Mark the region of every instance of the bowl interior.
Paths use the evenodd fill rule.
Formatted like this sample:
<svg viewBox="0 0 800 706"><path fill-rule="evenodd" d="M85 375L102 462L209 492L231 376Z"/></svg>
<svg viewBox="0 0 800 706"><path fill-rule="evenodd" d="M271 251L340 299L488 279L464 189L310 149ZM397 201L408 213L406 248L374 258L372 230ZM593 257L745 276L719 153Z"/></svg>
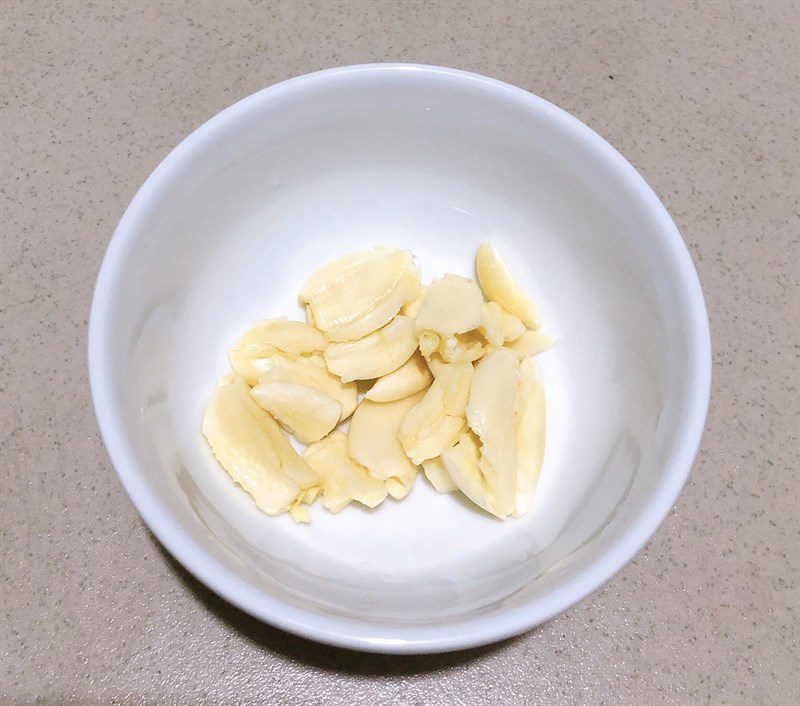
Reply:
<svg viewBox="0 0 800 706"><path fill-rule="evenodd" d="M233 599L252 612L280 623L275 605L340 622L382 640L455 625L508 608L542 605L625 536L662 487L688 398L686 383L696 362L679 264L664 234L664 216L616 164L617 156L553 107L518 90L464 74L396 68L327 73L280 85L243 101L191 136L154 174L129 209L105 265L95 306L105 366L102 384L113 401L113 421L126 457L114 460L124 479L160 506L160 516L143 511L151 525L166 521L192 539L194 556L210 571L238 577ZM200 432L201 417L218 378L229 371L227 352L236 338L257 319L282 315L303 318L295 297L309 272L339 254L383 244L411 249L418 257L426 280L450 271L472 277L475 248L487 238L498 246L519 281L542 304L544 329L562 337L557 346L539 358L547 390L548 429L546 458L533 510L519 520L500 522L471 508L457 496L437 495L421 475L408 499L368 511L351 505L335 517L314 506L309 527L263 515L215 462ZM560 596L563 608L581 595Z"/></svg>

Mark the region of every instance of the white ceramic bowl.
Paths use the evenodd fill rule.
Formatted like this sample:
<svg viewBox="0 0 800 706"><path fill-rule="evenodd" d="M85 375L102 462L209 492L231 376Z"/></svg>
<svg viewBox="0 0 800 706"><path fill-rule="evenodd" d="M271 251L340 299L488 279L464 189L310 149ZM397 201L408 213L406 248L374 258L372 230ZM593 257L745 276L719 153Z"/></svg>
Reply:
<svg viewBox="0 0 800 706"><path fill-rule="evenodd" d="M96 286L89 331L90 378L97 416L110 457L128 493L149 527L173 555L207 586L252 615L292 632L325 642L370 651L406 653L460 649L508 637L543 622L594 591L635 555L670 510L690 470L704 426L710 383L710 342L703 296L689 255L667 211L639 174L604 140L569 114L524 90L481 76L443 68L408 65L372 65L334 69L296 78L256 93L217 115L182 142L151 175L127 209L109 246ZM472 510L456 496L438 496L421 476L409 497L371 512L350 507L334 517L315 507L309 527L261 514L215 462L200 433L202 413L219 377L228 371L227 351L237 336L258 318L301 314L296 295L309 271L339 254L384 243L413 250L428 278L450 271L472 275L475 247L486 238L498 245L518 279L542 304L545 329L561 336L559 345L539 358L548 392L548 451L534 507L523 519L500 522Z"/></svg>

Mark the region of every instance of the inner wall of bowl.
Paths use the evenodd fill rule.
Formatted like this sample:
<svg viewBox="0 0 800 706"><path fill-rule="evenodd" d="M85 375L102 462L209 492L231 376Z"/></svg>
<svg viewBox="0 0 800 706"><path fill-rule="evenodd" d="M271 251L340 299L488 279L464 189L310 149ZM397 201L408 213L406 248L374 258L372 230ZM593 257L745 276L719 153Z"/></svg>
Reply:
<svg viewBox="0 0 800 706"><path fill-rule="evenodd" d="M206 551L262 592L312 611L395 624L434 624L525 602L560 583L617 536L641 508L660 479L665 452L655 433L672 377L680 374L680 321L668 315L668 278L658 279L659 254L649 241L647 211L557 119L511 94L502 100L476 81L453 82L409 72L382 77L344 76L280 87L250 100L216 128L192 137L165 171L116 281L115 322L111 341L118 374L115 383L131 442L147 481ZM418 257L426 280L450 271L473 277L474 250L486 238L497 243L522 285L542 302L544 327L560 335L561 343L539 358L548 394L547 455L534 508L523 519L501 522L482 514L455 495L438 496L421 476L409 498L371 512L352 506L334 517L315 507L310 527L262 515L216 464L199 432L203 411L219 377L230 371L226 353L237 337L257 319L283 315L302 318L295 297L307 274L338 254L385 244L411 249Z"/></svg>

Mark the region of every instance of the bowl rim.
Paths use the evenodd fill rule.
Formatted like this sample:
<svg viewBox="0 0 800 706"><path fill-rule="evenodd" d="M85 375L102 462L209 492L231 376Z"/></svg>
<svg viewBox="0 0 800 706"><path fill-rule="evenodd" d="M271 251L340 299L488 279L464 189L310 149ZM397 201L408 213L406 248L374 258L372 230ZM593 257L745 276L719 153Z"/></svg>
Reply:
<svg viewBox="0 0 800 706"><path fill-rule="evenodd" d="M113 465L126 492L151 531L176 560L211 590L252 616L291 633L323 643L368 652L407 654L443 652L477 647L517 635L543 623L592 594L625 566L649 541L674 504L688 476L698 450L708 410L711 380L711 341L706 307L699 279L687 248L669 213L646 181L614 147L574 116L530 92L507 83L481 75L452 68L417 64L387 63L337 67L302 75L267 87L233 104L204 123L178 144L151 173L127 207L109 243L96 281L88 327L88 366L92 399L101 435ZM206 552L175 519L141 473L122 429L122 418L112 387L112 360L106 336L114 304L116 273L134 242L139 223L149 210L149 203L182 160L237 115L290 92L303 90L307 85L347 75L366 74L394 74L408 71L423 77L431 75L458 82L473 83L503 99L524 103L560 124L593 150L642 201L659 227L653 233L665 248L687 300L685 313L693 342L684 392L686 400L682 427L676 431L663 473L645 509L631 523L617 543L603 549L572 577L523 606L496 609L487 614L434 626L376 626L368 622L310 612L260 592Z"/></svg>

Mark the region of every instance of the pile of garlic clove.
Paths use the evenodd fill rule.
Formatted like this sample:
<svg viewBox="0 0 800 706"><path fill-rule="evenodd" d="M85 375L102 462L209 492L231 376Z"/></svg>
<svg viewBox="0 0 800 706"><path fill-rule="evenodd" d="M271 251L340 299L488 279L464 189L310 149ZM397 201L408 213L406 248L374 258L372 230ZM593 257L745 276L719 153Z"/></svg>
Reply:
<svg viewBox="0 0 800 706"><path fill-rule="evenodd" d="M234 373L222 379L205 413L202 430L218 462L267 515L289 512L298 523L311 520L307 507L321 497L323 506L335 514L354 500L373 509L387 498L402 499L411 491L420 467L438 493L461 492L480 508L500 518L518 517L530 510L545 452L545 396L542 378L532 357L553 345L557 337L541 333L538 309L513 279L497 250L487 242L478 248L476 263L478 282L450 273L424 287L411 252L383 247L344 256L317 270L300 290L308 321L262 320L240 338L229 354ZM286 432L307 448L298 454ZM362 396L359 385L371 385Z"/></svg>

